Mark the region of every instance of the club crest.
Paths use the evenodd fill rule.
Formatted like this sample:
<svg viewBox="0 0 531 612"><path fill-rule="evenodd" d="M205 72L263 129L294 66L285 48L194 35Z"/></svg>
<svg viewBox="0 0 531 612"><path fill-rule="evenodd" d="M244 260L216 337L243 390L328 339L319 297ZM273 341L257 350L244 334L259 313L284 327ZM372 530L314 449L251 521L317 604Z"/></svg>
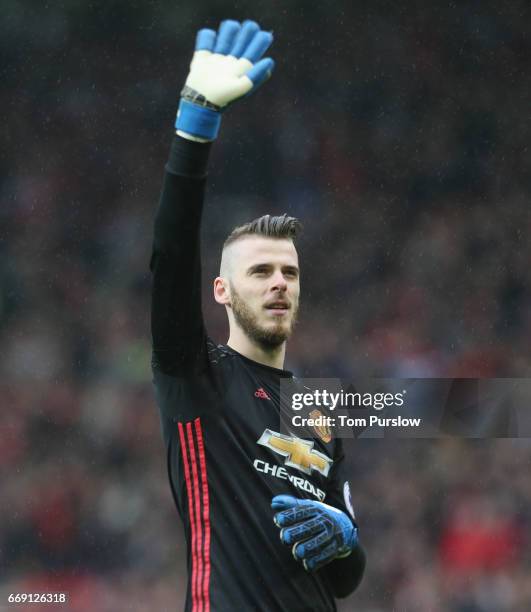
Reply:
<svg viewBox="0 0 531 612"><path fill-rule="evenodd" d="M332 438L331 428L327 425L314 425L313 428L315 432L321 440L325 443L329 443ZM310 412L309 415L312 419L318 419L320 416L324 421L324 416L319 410L315 409Z"/></svg>

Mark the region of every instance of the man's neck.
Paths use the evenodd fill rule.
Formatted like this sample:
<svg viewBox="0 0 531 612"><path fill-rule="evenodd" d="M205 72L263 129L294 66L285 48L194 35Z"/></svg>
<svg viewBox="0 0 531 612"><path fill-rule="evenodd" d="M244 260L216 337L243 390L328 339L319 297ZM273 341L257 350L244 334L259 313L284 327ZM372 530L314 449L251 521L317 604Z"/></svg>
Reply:
<svg viewBox="0 0 531 612"><path fill-rule="evenodd" d="M286 346L286 341L274 348L264 347L256 343L242 333L231 333L227 342L227 345L234 350L246 357L261 364L279 369L283 369L284 365Z"/></svg>

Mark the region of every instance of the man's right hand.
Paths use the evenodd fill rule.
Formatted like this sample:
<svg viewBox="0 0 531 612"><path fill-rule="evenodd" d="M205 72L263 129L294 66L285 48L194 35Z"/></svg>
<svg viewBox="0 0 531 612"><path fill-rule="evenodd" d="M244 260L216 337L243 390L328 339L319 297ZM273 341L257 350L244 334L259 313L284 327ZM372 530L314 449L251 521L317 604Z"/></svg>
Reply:
<svg viewBox="0 0 531 612"><path fill-rule="evenodd" d="M197 33L195 51L185 85L181 93L181 98L175 126L178 134L186 138L201 141L211 141L217 137L221 120L221 112L230 104L239 98L251 93L270 77L274 68L274 61L270 58L261 59L273 40L273 36L270 32L262 31L257 23L248 20L241 24L233 19L221 22L217 34L214 30L202 29Z"/></svg>

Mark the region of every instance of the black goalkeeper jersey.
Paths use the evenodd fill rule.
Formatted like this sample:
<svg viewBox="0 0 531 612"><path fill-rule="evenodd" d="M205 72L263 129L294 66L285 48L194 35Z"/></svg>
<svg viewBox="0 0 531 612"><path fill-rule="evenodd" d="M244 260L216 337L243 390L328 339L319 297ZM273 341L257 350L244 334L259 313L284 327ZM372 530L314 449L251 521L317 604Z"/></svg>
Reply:
<svg viewBox="0 0 531 612"><path fill-rule="evenodd" d="M342 584L356 568L354 556L335 561L316 573L308 573L280 540L278 528L274 525L271 499L280 493L322 501L348 512L341 440L315 438L309 442L280 432L279 379L292 376L290 372L259 364L222 345L217 346L206 336L201 310L199 233L205 181L204 177L209 146L176 137L166 170L162 194L156 218L151 268L153 275L152 316L154 382L167 452L167 464L173 496L185 529L187 545L188 584L185 610L202 612L217 611L335 611L334 594L341 593Z"/></svg>

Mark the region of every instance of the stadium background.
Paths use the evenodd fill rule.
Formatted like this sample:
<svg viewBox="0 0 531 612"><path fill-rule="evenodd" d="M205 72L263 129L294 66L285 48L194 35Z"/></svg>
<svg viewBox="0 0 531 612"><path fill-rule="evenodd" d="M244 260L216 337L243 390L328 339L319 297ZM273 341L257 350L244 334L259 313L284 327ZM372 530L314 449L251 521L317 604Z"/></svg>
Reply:
<svg viewBox="0 0 531 612"><path fill-rule="evenodd" d="M394 2L170 2L44 3L5 1L0 29L2 133L0 205L0 408L0 610L11 592L69 590L72 610L178 610L186 586L182 530L171 501L149 372L149 259L152 217L158 197L178 94L185 77L195 30L227 17L257 19L276 34L274 80L257 95L227 112L213 157L204 235L206 315L213 338L226 340L225 314L210 301L208 279L215 275L221 242L232 225L266 212L297 214L303 219L303 308L299 330L290 344L288 366L303 376L529 376L531 359L530 132L530 10L527 2L439 2L402 8ZM529 533L531 498L531 449L527 440L364 441L351 445L352 494L369 556L368 572L358 593L339 605L342 611L522 612L531 608Z"/></svg>

